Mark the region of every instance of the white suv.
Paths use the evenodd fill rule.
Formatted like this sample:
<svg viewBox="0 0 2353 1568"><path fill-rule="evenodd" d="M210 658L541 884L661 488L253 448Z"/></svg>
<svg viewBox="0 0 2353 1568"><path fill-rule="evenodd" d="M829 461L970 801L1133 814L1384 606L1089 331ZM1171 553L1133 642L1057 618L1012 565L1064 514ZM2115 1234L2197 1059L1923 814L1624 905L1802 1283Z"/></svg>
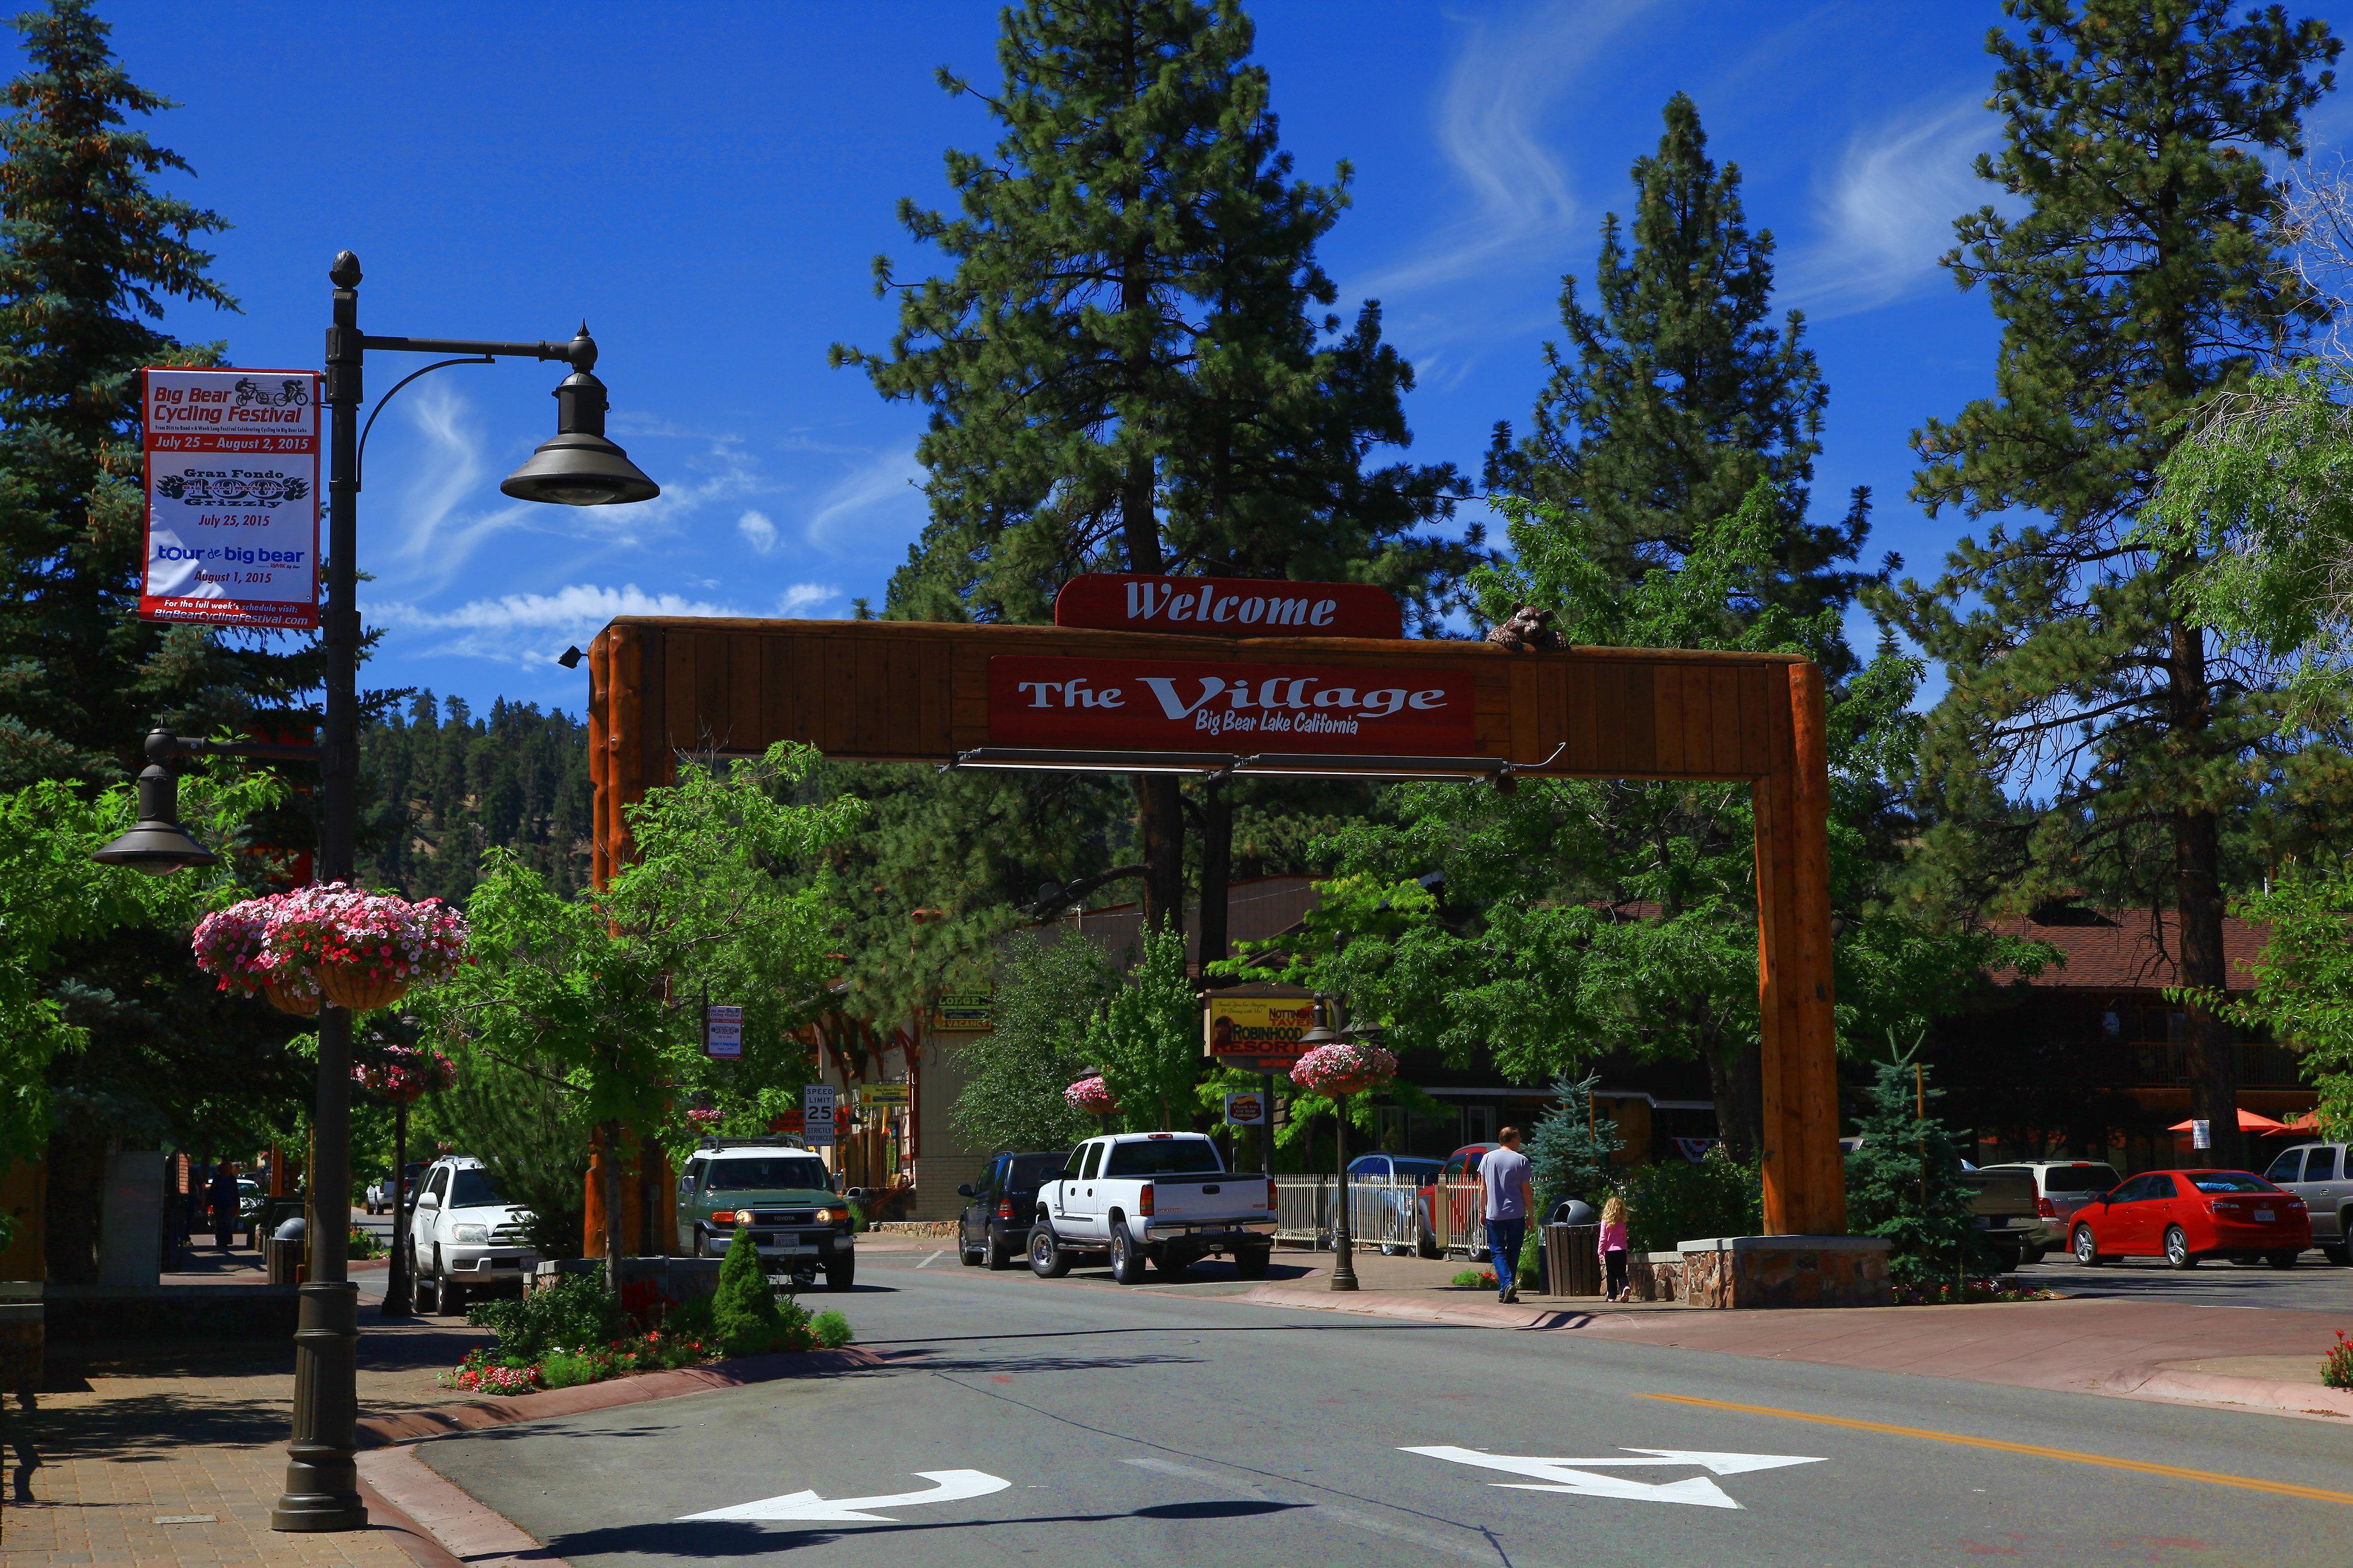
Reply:
<svg viewBox="0 0 2353 1568"><path fill-rule="evenodd" d="M452 1314L462 1312L467 1291L503 1285L518 1289L537 1261L537 1253L528 1238L529 1209L506 1202L479 1159L452 1155L437 1161L423 1173L410 1223L412 1272L418 1310Z"/></svg>
<svg viewBox="0 0 2353 1568"><path fill-rule="evenodd" d="M2295 1146L2277 1155L2264 1173L2267 1179L2306 1202L2316 1243L2333 1264L2353 1267L2353 1145L2342 1143L2316 1143Z"/></svg>

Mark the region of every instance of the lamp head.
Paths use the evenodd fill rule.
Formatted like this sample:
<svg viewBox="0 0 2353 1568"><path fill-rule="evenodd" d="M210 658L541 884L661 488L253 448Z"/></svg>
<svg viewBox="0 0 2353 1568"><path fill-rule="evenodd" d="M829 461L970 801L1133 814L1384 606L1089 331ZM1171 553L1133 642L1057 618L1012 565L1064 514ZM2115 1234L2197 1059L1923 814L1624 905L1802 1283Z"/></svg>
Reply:
<svg viewBox="0 0 2353 1568"><path fill-rule="evenodd" d="M595 363L595 345L584 327L574 342L575 371L557 387L558 432L500 485L503 493L520 500L579 506L636 502L653 499L660 493L659 485L629 461L623 448L605 437L608 402L605 386L589 367Z"/></svg>
<svg viewBox="0 0 2353 1568"><path fill-rule="evenodd" d="M140 820L129 830L92 853L91 858L100 864L129 867L152 876L164 876L184 868L206 867L216 863L217 858L192 838L176 821L176 779L168 768L159 763L145 768L138 781Z"/></svg>

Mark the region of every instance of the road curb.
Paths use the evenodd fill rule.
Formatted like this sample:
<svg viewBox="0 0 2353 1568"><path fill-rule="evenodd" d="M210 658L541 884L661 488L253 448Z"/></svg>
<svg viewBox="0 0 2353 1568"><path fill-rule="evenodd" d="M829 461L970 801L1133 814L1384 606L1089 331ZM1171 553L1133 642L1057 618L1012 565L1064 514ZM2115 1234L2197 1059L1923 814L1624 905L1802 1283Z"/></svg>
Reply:
<svg viewBox="0 0 2353 1568"><path fill-rule="evenodd" d="M1511 1305L1487 1300L1433 1303L1396 1292L1339 1292L1308 1291L1277 1286L1259 1286L1237 1297L1209 1298L1267 1305L1475 1327L1533 1330L1556 1329L1594 1315L1581 1309Z"/></svg>
<svg viewBox="0 0 2353 1568"><path fill-rule="evenodd" d="M2097 1392L2115 1395L2246 1407L2274 1413L2337 1418L2353 1418L2353 1391L2336 1390L2318 1385L2160 1368L2144 1375L2126 1374L2100 1379L2093 1385Z"/></svg>
<svg viewBox="0 0 2353 1568"><path fill-rule="evenodd" d="M569 1568L540 1542L427 1466L406 1447L364 1451L355 1460L373 1523L403 1533L399 1545L425 1568Z"/></svg>
<svg viewBox="0 0 2353 1568"><path fill-rule="evenodd" d="M784 1379L877 1368L886 1364L882 1357L853 1346L841 1350L785 1352L719 1362L706 1365L637 1374L584 1385L362 1418L356 1425L360 1446L368 1450L427 1439Z"/></svg>

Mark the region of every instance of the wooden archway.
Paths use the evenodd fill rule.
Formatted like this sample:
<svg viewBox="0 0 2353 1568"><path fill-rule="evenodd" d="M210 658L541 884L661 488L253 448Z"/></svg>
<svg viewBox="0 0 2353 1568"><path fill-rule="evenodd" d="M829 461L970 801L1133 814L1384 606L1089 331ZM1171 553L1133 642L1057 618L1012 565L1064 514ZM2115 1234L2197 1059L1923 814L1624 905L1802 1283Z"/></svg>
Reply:
<svg viewBox="0 0 2353 1568"><path fill-rule="evenodd" d="M1515 652L1480 643L1292 637L1237 639L1063 627L915 623L627 617L610 622L591 645L590 740L595 789L595 873L600 881L633 852L622 808L673 777L681 755L755 754L779 740L804 742L839 759L934 763L1005 758L1040 742L1008 707L1008 670L1151 668L1212 667L1426 679L1431 707L1468 705L1443 758L1419 758L1432 769L1553 776L1746 781L1753 788L1759 931L1765 1231L1776 1235L1837 1235L1846 1230L1843 1170L1839 1144L1827 847L1828 786L1821 673L1802 658L1765 654L1592 648Z"/></svg>

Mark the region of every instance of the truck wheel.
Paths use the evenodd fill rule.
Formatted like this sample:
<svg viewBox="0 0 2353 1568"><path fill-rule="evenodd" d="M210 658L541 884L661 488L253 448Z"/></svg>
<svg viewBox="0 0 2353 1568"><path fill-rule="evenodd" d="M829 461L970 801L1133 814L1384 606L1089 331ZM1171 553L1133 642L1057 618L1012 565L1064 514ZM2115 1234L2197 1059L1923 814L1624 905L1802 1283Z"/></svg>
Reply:
<svg viewBox="0 0 2353 1568"><path fill-rule="evenodd" d="M693 1255L696 1258L708 1259L722 1256L721 1250L714 1247L711 1235L698 1227L694 1237Z"/></svg>
<svg viewBox="0 0 2353 1568"><path fill-rule="evenodd" d="M438 1245L435 1250L435 1275L437 1282L437 1311L438 1315L456 1315L463 1311L464 1289L462 1286L447 1276Z"/></svg>
<svg viewBox="0 0 2353 1568"><path fill-rule="evenodd" d="M1249 1279L1263 1279L1269 1271L1271 1248L1267 1247L1249 1247L1238 1250L1234 1256L1235 1271L1239 1278Z"/></svg>
<svg viewBox="0 0 2353 1568"><path fill-rule="evenodd" d="M984 1259L987 1268L992 1271L1001 1271L1010 1268L1015 1255L999 1237L992 1234L986 1238L984 1249Z"/></svg>
<svg viewBox="0 0 2353 1568"><path fill-rule="evenodd" d="M1182 1278L1198 1259L1192 1253L1173 1249L1164 1249L1154 1260L1161 1276L1171 1279Z"/></svg>
<svg viewBox="0 0 2353 1568"><path fill-rule="evenodd" d="M1040 1223L1032 1229L1029 1245L1029 1261L1033 1274L1041 1279L1059 1279L1069 1273L1071 1264L1070 1255L1061 1248L1049 1225Z"/></svg>
<svg viewBox="0 0 2353 1568"><path fill-rule="evenodd" d="M2321 1248L2325 1256L2331 1264L2339 1267L2353 1267L2353 1244L2341 1242L2334 1244L2325 1244Z"/></svg>
<svg viewBox="0 0 2353 1568"><path fill-rule="evenodd" d="M827 1287L828 1290L838 1292L849 1291L853 1286L856 1261L852 1258L827 1263L825 1267Z"/></svg>
<svg viewBox="0 0 2353 1568"><path fill-rule="evenodd" d="M960 1264L965 1268L976 1267L982 1260L982 1252L967 1247L964 1243L961 1232L959 1232L957 1250Z"/></svg>
<svg viewBox="0 0 2353 1568"><path fill-rule="evenodd" d="M1134 1242L1124 1216L1115 1214L1111 1216L1110 1237L1111 1269L1114 1280L1124 1285L1141 1284L1144 1279L1145 1260L1143 1250Z"/></svg>
<svg viewBox="0 0 2353 1568"><path fill-rule="evenodd" d="M430 1275L420 1269L412 1268L412 1280L413 1310L419 1314L438 1314L438 1282Z"/></svg>

